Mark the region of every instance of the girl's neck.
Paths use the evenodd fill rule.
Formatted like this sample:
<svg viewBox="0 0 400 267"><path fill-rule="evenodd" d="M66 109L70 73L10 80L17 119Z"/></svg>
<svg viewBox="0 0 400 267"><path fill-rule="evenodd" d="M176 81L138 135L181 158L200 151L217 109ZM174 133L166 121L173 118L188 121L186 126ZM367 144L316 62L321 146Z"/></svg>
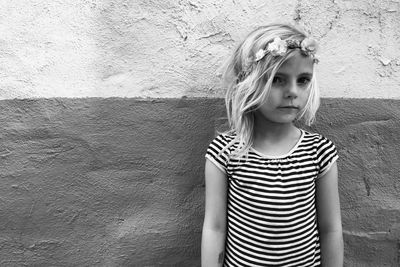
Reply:
<svg viewBox="0 0 400 267"><path fill-rule="evenodd" d="M291 123L286 124L268 123L259 124L255 123L254 133L253 148L264 155L273 156L275 157L285 155L295 147L301 137L301 131Z"/></svg>
<svg viewBox="0 0 400 267"><path fill-rule="evenodd" d="M298 137L300 133L298 128L291 123L283 124L282 123L266 122L265 121L262 123L255 123L254 128L254 140L262 141L278 142L284 140L288 138Z"/></svg>

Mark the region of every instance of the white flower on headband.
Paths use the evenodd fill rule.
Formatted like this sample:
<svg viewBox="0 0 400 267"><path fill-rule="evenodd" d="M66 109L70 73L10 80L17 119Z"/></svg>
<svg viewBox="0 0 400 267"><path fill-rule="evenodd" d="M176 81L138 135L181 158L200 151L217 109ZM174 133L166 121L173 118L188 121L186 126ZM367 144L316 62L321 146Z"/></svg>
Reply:
<svg viewBox="0 0 400 267"><path fill-rule="evenodd" d="M273 42L269 43L266 49L260 49L255 55L255 62L257 62L264 58L266 54L270 53L273 56L282 56L286 54L288 48L287 43L286 41L282 40L278 37L276 37Z"/></svg>
<svg viewBox="0 0 400 267"><path fill-rule="evenodd" d="M287 50L287 42L283 40L282 40L278 37L276 37L273 42L268 44L267 49L267 51L271 53L271 55L276 56L282 56L286 54Z"/></svg>
<svg viewBox="0 0 400 267"><path fill-rule="evenodd" d="M303 51L309 55L310 54L314 55L316 52L318 47L317 43L314 39L310 38L305 38L301 43L301 50Z"/></svg>
<svg viewBox="0 0 400 267"><path fill-rule="evenodd" d="M260 49L255 55L255 61L257 62L264 58L267 53L267 51L262 49Z"/></svg>

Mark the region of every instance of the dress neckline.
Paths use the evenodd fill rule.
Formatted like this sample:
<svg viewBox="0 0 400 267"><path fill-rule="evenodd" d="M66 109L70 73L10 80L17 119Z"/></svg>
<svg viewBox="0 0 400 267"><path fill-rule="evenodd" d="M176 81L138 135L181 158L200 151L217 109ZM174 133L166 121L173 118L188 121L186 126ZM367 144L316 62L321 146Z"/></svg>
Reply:
<svg viewBox="0 0 400 267"><path fill-rule="evenodd" d="M297 148L302 141L305 134L304 130L300 129L300 136L296 143L295 144L287 153L280 155L272 156L274 155L268 155L261 152L257 150L252 147L249 149L252 151L256 154L264 158L268 158L275 159L283 158L287 157L293 153Z"/></svg>

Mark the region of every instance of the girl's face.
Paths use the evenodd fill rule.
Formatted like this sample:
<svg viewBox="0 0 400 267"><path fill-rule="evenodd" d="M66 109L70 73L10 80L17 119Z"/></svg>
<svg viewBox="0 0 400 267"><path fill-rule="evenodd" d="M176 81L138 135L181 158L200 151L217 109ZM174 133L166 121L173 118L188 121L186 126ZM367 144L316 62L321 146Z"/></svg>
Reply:
<svg viewBox="0 0 400 267"><path fill-rule="evenodd" d="M309 57L303 56L299 51L295 51L293 56L284 62L278 70L273 79L272 85L268 96L259 109L255 113L256 120L261 119L265 122L280 123L285 124L292 123L300 112L305 106L309 96L310 90L308 89L313 75L313 60Z"/></svg>

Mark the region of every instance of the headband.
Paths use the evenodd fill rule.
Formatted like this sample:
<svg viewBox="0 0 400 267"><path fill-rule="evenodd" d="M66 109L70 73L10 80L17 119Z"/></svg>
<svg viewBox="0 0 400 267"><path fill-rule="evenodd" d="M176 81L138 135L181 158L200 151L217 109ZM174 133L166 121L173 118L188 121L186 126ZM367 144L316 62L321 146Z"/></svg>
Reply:
<svg viewBox="0 0 400 267"><path fill-rule="evenodd" d="M279 56L283 56L290 50L299 49L303 55L311 57L315 63L318 63L318 59L316 58L315 54L317 50L317 43L314 39L310 38L306 38L302 40L291 39L287 39L283 40L277 37L272 42L268 43L266 49L259 49L254 58L249 61L244 68L244 70L239 73L238 77L238 81L241 81L250 74L253 69L254 65L260 61L265 58L265 56L269 54L275 57Z"/></svg>
<svg viewBox="0 0 400 267"><path fill-rule="evenodd" d="M284 56L288 50L292 49L300 49L304 55L309 56L315 59L315 54L317 50L317 43L314 39L310 38L306 38L301 41L300 40L292 39L281 40L279 37L276 37L273 42L269 43L268 44L266 49L261 49L256 53L254 61L257 62L263 59L267 54L271 54L273 56Z"/></svg>

